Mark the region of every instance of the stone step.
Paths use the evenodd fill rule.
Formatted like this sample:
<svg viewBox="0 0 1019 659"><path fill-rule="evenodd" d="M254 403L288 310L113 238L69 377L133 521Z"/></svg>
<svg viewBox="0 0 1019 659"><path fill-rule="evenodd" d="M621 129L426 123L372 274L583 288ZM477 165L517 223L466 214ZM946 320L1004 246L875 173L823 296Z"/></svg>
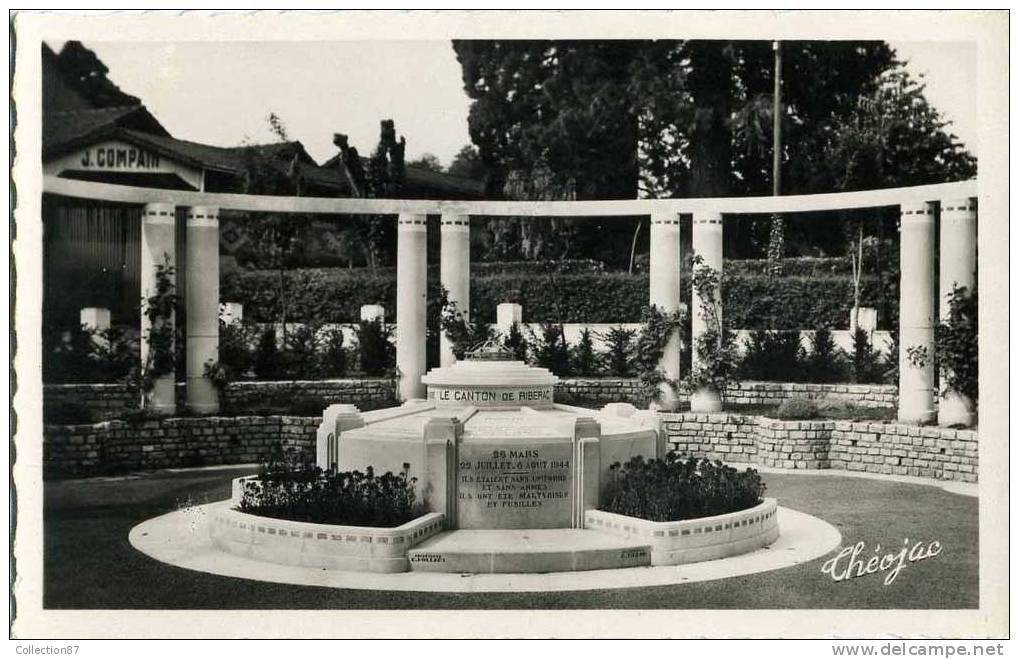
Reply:
<svg viewBox="0 0 1019 659"><path fill-rule="evenodd" d="M597 531L582 529L487 529L483 530L458 530L441 533L408 551L410 570L420 572L470 573L544 573L649 566L651 562L650 545L610 536Z"/></svg>

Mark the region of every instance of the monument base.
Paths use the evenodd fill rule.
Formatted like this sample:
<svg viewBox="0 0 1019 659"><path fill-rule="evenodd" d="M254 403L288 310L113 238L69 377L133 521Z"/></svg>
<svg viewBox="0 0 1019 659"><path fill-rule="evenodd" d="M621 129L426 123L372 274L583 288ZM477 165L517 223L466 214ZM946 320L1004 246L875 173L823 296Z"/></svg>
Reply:
<svg viewBox="0 0 1019 659"><path fill-rule="evenodd" d="M500 530L460 530L442 533L408 551L410 569L414 572L432 572L486 574L511 573L543 573L626 568L652 565L650 544L616 538L600 532L581 529L534 529Z"/></svg>

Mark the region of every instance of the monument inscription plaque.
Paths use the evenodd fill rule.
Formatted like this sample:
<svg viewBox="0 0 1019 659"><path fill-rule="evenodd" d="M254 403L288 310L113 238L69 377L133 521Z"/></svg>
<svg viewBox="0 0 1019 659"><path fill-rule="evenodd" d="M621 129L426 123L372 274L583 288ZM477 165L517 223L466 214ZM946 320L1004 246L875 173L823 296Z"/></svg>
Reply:
<svg viewBox="0 0 1019 659"><path fill-rule="evenodd" d="M524 444L519 443L473 442L461 444L456 478L458 524L460 528L558 528L571 526L571 496L573 475L572 442L568 441Z"/></svg>

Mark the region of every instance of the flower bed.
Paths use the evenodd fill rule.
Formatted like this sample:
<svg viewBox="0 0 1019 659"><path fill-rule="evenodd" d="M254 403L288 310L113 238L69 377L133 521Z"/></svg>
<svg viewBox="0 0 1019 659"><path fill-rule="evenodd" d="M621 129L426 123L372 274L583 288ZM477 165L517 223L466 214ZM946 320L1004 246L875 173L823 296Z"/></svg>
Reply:
<svg viewBox="0 0 1019 659"><path fill-rule="evenodd" d="M399 474L388 472L377 474L370 465L364 472L327 470L314 465L307 453L277 444L272 447L256 478L248 478L239 483L241 492L233 492L238 511L262 517L321 524L339 524L356 526L389 528L403 525L425 513L425 506L417 501L415 491L416 478L409 477L410 464L405 462Z"/></svg>
<svg viewBox="0 0 1019 659"><path fill-rule="evenodd" d="M742 472L716 461L693 457L683 458L671 451L662 459L646 460L639 455L622 464L616 463L610 467L612 477L602 496L602 508L608 512L626 515L657 522L672 522L737 512L759 505L766 487L756 470L748 468Z"/></svg>
<svg viewBox="0 0 1019 659"><path fill-rule="evenodd" d="M382 573L404 572L409 569L407 550L443 530L446 517L440 513L427 513L397 527L383 528L301 522L269 518L241 512L233 508L232 500L211 506L211 537L216 546L226 552L237 556L284 565ZM236 479L234 483L234 492L243 487Z"/></svg>

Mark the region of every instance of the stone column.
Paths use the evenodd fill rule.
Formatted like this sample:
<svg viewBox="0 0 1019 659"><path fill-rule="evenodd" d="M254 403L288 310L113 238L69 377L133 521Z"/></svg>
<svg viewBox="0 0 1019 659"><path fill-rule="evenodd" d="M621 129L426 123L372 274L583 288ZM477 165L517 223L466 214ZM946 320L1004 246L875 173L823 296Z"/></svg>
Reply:
<svg viewBox="0 0 1019 659"><path fill-rule="evenodd" d="M934 232L935 225L933 205L928 203L901 205L900 240L899 379L899 396L898 419L905 422L924 423L932 421L934 417ZM921 365L916 365L910 357L910 348L927 351Z"/></svg>
<svg viewBox="0 0 1019 659"><path fill-rule="evenodd" d="M703 260L702 267L712 268L718 275L720 280L723 269L723 232L722 217L720 213L701 212L694 214L692 228L692 248L695 257L699 255ZM696 347L699 339L709 327L700 295L694 288L691 299L691 325L692 347L691 352L692 368L697 368L699 361ZM721 410L721 393L709 387L703 387L691 394L691 410L698 412L715 412ZM721 288L720 283L714 293L715 303L714 307L718 322L722 319Z"/></svg>
<svg viewBox="0 0 1019 659"><path fill-rule="evenodd" d="M219 392L213 384L204 374L205 363L218 360L219 324L219 229L218 209L209 207L191 207L187 213L186 282L186 340L187 404L190 409L199 413L214 413L219 411Z"/></svg>
<svg viewBox="0 0 1019 659"><path fill-rule="evenodd" d="M949 320L949 299L954 287L967 288L971 293L976 283L977 199L965 199L942 200L940 213L939 316L941 323ZM938 409L938 422L942 425L973 425L973 402L967 396L947 388L946 378L942 377L941 392Z"/></svg>
<svg viewBox="0 0 1019 659"><path fill-rule="evenodd" d="M398 220L396 337L396 361L400 376L398 392L401 400L424 398L426 390L420 380L426 370L426 290L427 268L426 240L427 228L425 215L400 214Z"/></svg>
<svg viewBox="0 0 1019 659"><path fill-rule="evenodd" d="M142 216L141 241L140 287L142 299L146 300L156 292L156 267L160 265L175 266L175 208L173 204L163 203L151 203L145 205ZM175 372L171 372L157 378L147 400L142 401L142 406L157 414L171 415L176 411L175 390ZM151 325L145 313L145 306L143 302L141 321L140 357L143 368L149 357L148 333ZM174 319L172 315L162 321L173 328ZM174 284L177 277L173 276Z"/></svg>
<svg viewBox="0 0 1019 659"><path fill-rule="evenodd" d="M441 284L447 292L449 302L455 302L458 310L462 314L465 321L469 322L470 302L470 229L469 215L443 215L440 222L441 236L440 277ZM444 333L440 336L440 358L442 367L450 366L456 361L451 343Z"/></svg>
<svg viewBox="0 0 1019 659"><path fill-rule="evenodd" d="M681 302L681 264L680 215L673 213L656 213L651 215L650 236L650 297L649 302L665 313L672 313L679 310ZM660 367L669 379L678 381L681 375L680 332L678 328L668 340L659 363ZM663 410L675 410L678 402L675 392L668 384L663 384L660 393L661 399L659 404Z"/></svg>

